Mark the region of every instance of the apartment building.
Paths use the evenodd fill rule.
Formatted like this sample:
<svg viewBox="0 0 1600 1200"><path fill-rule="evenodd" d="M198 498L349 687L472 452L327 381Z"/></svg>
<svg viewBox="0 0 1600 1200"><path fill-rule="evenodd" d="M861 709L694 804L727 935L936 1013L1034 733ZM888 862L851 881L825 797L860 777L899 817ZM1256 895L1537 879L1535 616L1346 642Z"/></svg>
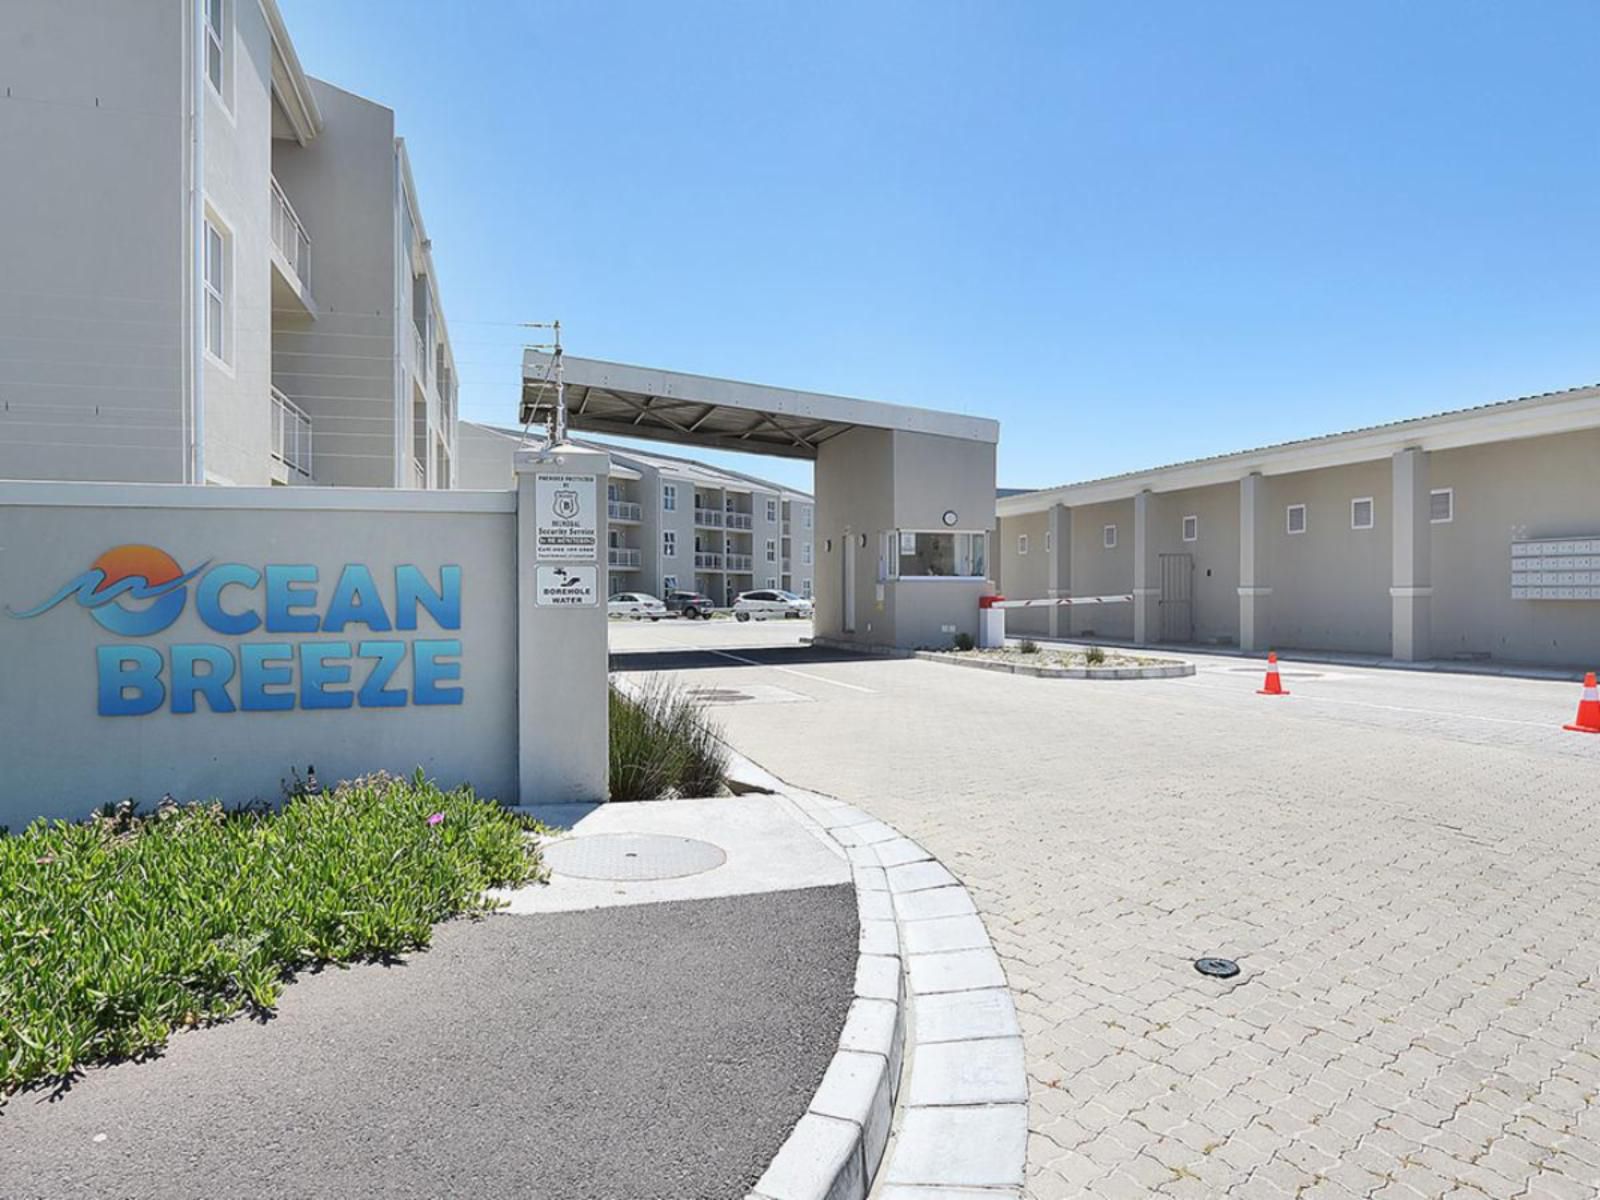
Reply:
<svg viewBox="0 0 1600 1200"><path fill-rule="evenodd" d="M702 591L720 604L731 604L739 593L760 588L780 588L811 599L815 584L815 505L811 496L759 478L678 457L584 442L609 453L613 464L609 484L609 592L640 591L658 595L677 589ZM512 456L524 438L519 431L463 421L459 423L461 487L494 489L513 487Z"/></svg>
<svg viewBox="0 0 1600 1200"><path fill-rule="evenodd" d="M0 478L211 483L451 487L454 481L456 389L454 363L431 252L406 152L391 110L305 75L274 0L123 0L115 5L11 0L0 36L0 149L13 169L0 189Z"/></svg>
<svg viewBox="0 0 1600 1200"><path fill-rule="evenodd" d="M1343 651L1406 660L1498 661L1582 668L1600 663L1600 387L1584 387L1000 498L999 588L1009 599L1120 596L1115 602L1008 612L1009 632L1103 637L1121 641L1236 645L1251 650Z"/></svg>

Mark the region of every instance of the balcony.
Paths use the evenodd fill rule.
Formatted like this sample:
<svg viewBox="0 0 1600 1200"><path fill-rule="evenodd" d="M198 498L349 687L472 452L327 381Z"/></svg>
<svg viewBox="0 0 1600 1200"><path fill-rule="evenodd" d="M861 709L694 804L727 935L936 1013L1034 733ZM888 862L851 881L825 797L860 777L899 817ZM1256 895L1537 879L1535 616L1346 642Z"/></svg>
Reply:
<svg viewBox="0 0 1600 1200"><path fill-rule="evenodd" d="M411 329L413 362L417 379L425 386L429 377L431 362L431 357L428 352L423 334L413 325Z"/></svg>
<svg viewBox="0 0 1600 1200"><path fill-rule="evenodd" d="M641 520L642 513L641 504L634 502L614 500L608 500L608 513L610 518L614 520L636 522Z"/></svg>
<svg viewBox="0 0 1600 1200"><path fill-rule="evenodd" d="M312 470L312 430L310 417L278 389L273 386L270 390L272 403L271 420L271 456L274 462L273 475L276 482L290 482L292 477L302 480L310 480Z"/></svg>
<svg viewBox="0 0 1600 1200"><path fill-rule="evenodd" d="M729 511L724 514L726 528L749 530L753 527L751 514L733 511Z"/></svg>
<svg viewBox="0 0 1600 1200"><path fill-rule="evenodd" d="M307 316L316 317L317 311L311 296L309 275L311 243L305 228L275 177L270 184L270 235L272 248L274 308L297 309Z"/></svg>
<svg viewBox="0 0 1600 1200"><path fill-rule="evenodd" d="M786 519L782 523L781 532L783 536L787 537L791 535L791 530L792 522Z"/></svg>
<svg viewBox="0 0 1600 1200"><path fill-rule="evenodd" d="M747 572L752 571L752 555L731 553L726 555L727 570Z"/></svg>
<svg viewBox="0 0 1600 1200"><path fill-rule="evenodd" d="M608 563L610 567L627 568L638 568L641 563L641 551L635 548L619 547L608 547Z"/></svg>
<svg viewBox="0 0 1600 1200"><path fill-rule="evenodd" d="M715 570L723 570L723 555L719 553L696 552L694 557L696 569Z"/></svg>
<svg viewBox="0 0 1600 1200"><path fill-rule="evenodd" d="M697 526L716 528L722 528L724 523L723 519L724 514L718 510L696 507L694 511L694 521Z"/></svg>

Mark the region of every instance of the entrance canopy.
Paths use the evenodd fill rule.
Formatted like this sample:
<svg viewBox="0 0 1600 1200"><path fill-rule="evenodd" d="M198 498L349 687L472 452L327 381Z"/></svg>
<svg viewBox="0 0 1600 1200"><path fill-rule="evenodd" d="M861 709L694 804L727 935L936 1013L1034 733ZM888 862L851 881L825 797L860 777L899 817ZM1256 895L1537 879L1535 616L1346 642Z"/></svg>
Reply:
<svg viewBox="0 0 1600 1200"><path fill-rule="evenodd" d="M852 428L864 427L935 435L994 445L998 441L999 423L984 418L569 356L563 357L569 428L607 435L650 439L736 451L814 460L821 445ZM542 424L554 414L556 394L550 354L525 351L520 424Z"/></svg>

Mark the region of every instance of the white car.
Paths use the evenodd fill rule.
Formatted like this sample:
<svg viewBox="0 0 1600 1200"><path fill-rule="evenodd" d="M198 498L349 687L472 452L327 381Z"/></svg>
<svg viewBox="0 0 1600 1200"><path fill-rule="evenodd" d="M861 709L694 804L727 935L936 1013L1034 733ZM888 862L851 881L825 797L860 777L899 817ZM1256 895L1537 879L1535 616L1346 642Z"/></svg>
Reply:
<svg viewBox="0 0 1600 1200"><path fill-rule="evenodd" d="M812 601L783 590L765 589L738 594L732 610L736 620L743 621L776 618L809 618L814 614Z"/></svg>
<svg viewBox="0 0 1600 1200"><path fill-rule="evenodd" d="M658 621L670 615L666 606L659 598L643 593L618 593L609 597L607 603L608 617Z"/></svg>

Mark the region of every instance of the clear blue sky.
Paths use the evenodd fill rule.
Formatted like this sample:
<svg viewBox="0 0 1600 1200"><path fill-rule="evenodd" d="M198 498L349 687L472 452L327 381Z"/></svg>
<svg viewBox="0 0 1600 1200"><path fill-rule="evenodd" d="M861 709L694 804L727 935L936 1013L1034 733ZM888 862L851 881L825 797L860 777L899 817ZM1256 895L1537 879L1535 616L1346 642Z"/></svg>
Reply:
<svg viewBox="0 0 1600 1200"><path fill-rule="evenodd" d="M1576 2L1080 3L422 3L417 0L279 0L307 70L397 109L434 246L469 419L514 421L521 333L504 322L561 317L571 353L994 416L1002 422L999 483L1035 487L1600 380L1600 89L1594 82L1600 3ZM740 465L805 487L809 466L763 458Z"/></svg>

